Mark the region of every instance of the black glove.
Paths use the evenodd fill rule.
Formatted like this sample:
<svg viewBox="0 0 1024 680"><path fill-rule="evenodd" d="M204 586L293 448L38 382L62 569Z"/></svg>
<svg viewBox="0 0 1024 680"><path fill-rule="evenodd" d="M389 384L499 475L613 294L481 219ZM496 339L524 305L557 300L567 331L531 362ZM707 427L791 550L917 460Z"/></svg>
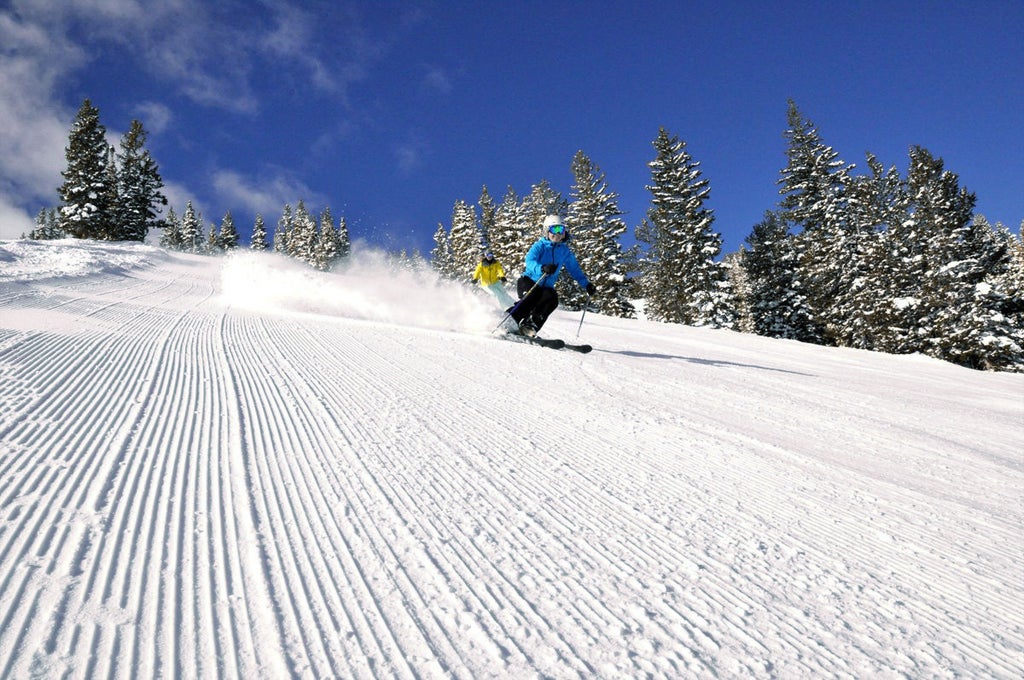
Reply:
<svg viewBox="0 0 1024 680"><path fill-rule="evenodd" d="M541 267L541 271L546 275L550 275L555 273L559 267L555 264L546 264Z"/></svg>
<svg viewBox="0 0 1024 680"><path fill-rule="evenodd" d="M598 291L593 283L588 283L588 284L585 289L588 295L593 295Z"/></svg>

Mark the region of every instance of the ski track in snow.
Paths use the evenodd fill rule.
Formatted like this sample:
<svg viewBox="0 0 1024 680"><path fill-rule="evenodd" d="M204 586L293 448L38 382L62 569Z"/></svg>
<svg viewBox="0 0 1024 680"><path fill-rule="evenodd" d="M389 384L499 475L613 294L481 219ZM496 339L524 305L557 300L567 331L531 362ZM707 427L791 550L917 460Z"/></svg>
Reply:
<svg viewBox="0 0 1024 680"><path fill-rule="evenodd" d="M442 331L303 312L257 313L223 297L220 261L181 255L154 255L144 267L0 285L0 677L948 677L1015 678L1024 674L1024 463L1024 376L973 372L926 359L821 348L730 333L588 316L583 339L597 348L587 356L498 341L481 332ZM547 330L572 340L579 315L557 312Z"/></svg>

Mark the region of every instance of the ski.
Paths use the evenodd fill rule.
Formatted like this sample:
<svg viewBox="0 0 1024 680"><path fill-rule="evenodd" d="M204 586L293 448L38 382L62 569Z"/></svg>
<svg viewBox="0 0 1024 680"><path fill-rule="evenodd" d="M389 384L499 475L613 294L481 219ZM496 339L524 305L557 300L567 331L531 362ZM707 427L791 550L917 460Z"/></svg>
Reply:
<svg viewBox="0 0 1024 680"><path fill-rule="evenodd" d="M570 344L561 339L547 338L543 338L536 336L531 337L510 331L503 336L513 341L528 343L559 350L563 349L580 353L589 353L593 349L591 345L585 344Z"/></svg>
<svg viewBox="0 0 1024 680"><path fill-rule="evenodd" d="M573 344L565 342L563 344L563 349L580 353L585 354L591 352L594 348L588 344Z"/></svg>
<svg viewBox="0 0 1024 680"><path fill-rule="evenodd" d="M502 337L515 342L519 342L536 345L553 349L562 349L565 345L564 341L555 339L548 339L535 336L526 336L516 332L509 331Z"/></svg>

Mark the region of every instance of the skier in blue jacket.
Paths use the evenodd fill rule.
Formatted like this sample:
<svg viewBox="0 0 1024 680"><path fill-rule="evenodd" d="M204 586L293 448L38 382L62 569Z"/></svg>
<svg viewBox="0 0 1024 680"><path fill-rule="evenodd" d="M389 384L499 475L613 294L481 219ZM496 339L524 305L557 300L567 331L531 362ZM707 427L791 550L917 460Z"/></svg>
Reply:
<svg viewBox="0 0 1024 680"><path fill-rule="evenodd" d="M558 305L558 297L555 287L562 266L590 296L596 292L595 286L588 280L571 249L565 242L567 233L563 220L555 215L548 215L543 222L544 235L531 246L526 256L523 274L517 281L517 291L521 300L511 313L512 318L517 321L521 334L534 337Z"/></svg>

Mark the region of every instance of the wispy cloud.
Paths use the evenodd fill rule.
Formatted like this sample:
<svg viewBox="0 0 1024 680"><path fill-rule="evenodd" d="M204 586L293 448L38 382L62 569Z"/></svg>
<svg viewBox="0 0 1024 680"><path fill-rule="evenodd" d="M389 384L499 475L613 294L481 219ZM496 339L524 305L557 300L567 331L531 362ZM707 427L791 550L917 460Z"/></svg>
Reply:
<svg viewBox="0 0 1024 680"><path fill-rule="evenodd" d="M268 222L272 221L273 217L280 214L285 204L295 205L298 200L303 200L311 210L316 210L317 206L324 207L327 198L311 189L303 182L283 171L272 171L266 176L252 178L231 170L221 170L214 174L212 183L219 200L229 205L244 206L254 212L262 213Z"/></svg>
<svg viewBox="0 0 1024 680"><path fill-rule="evenodd" d="M199 105L245 116L258 116L266 105L256 94L255 78L276 77L325 96L327 104L351 110L353 86L371 81L373 70L423 18L421 11L406 12L384 27L364 4L344 1L312 3L281 0L207 2L203 0L10 0L0 10L0 142L0 201L9 210L24 209L26 220L40 203L56 204L69 128L79 102L63 102L61 91L76 74L101 57L116 54L169 92ZM214 173L213 190L220 194L213 202L250 206L277 214L284 202L315 198L310 188L283 171L256 178L226 169ZM179 118L167 101L144 100L129 108L154 135L165 131ZM395 149L396 163L404 172L416 168L424 152L423 145L407 144ZM350 137L360 126L354 114L346 125L316 141L321 153L328 153L333 141ZM445 73L438 69L427 74L428 87L442 91L451 86ZM121 133L109 130L112 141ZM191 193L178 184L182 196Z"/></svg>
<svg viewBox="0 0 1024 680"><path fill-rule="evenodd" d="M422 81L423 88L432 91L447 95L453 91L454 87L452 77L448 71L439 67L434 66L428 67Z"/></svg>
<svg viewBox="0 0 1024 680"><path fill-rule="evenodd" d="M0 72L0 150L0 203L3 207L0 217L5 223L18 222L17 236L26 222L31 226L32 222L27 212L17 212L40 202L57 204L56 189L61 180L60 171L65 167L64 148L67 142L68 124L74 113L63 108L56 100L55 91L66 75L85 61L84 52L61 34L52 34L42 25L25 20L10 12L1 12L0 18ZM10 228L3 231L9 237Z"/></svg>
<svg viewBox="0 0 1024 680"><path fill-rule="evenodd" d="M408 174L414 172L421 164L424 156L429 150L427 143L421 140L412 140L396 146L392 149L398 171L403 174Z"/></svg>
<svg viewBox="0 0 1024 680"><path fill-rule="evenodd" d="M159 102L147 101L139 104L135 106L134 111L143 123L147 131L157 134L166 131L173 119L173 113L169 107Z"/></svg>

